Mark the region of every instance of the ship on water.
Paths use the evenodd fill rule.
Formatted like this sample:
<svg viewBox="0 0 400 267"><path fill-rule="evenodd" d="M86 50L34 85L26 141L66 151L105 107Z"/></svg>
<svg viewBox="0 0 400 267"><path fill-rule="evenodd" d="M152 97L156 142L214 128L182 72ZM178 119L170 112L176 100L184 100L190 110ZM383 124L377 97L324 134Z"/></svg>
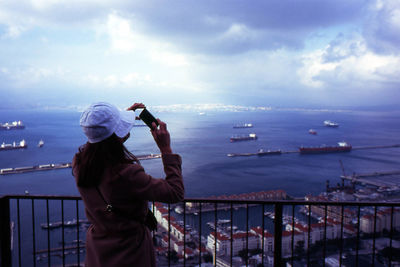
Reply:
<svg viewBox="0 0 400 267"><path fill-rule="evenodd" d="M316 130L312 129L309 129L309 134L316 135L317 135L317 134Z"/></svg>
<svg viewBox="0 0 400 267"><path fill-rule="evenodd" d="M240 124L236 124L232 127L235 128L252 128L253 126L253 124L251 123L244 123Z"/></svg>
<svg viewBox="0 0 400 267"><path fill-rule="evenodd" d="M141 121L138 123L136 123L132 126L135 127L147 127L147 125Z"/></svg>
<svg viewBox="0 0 400 267"><path fill-rule="evenodd" d="M0 130L5 130L20 129L24 129L25 127L22 121L18 120L20 121L14 121L10 123L11 122L1 123L0 124Z"/></svg>
<svg viewBox="0 0 400 267"><path fill-rule="evenodd" d="M0 151L3 150L7 150L22 149L27 148L27 144L25 140L23 140L18 143L15 142L15 141L11 144L6 144L4 141L0 146Z"/></svg>
<svg viewBox="0 0 400 267"><path fill-rule="evenodd" d="M330 127L336 128L339 127L339 124L335 122L329 120L325 120L324 123L325 126Z"/></svg>
<svg viewBox="0 0 400 267"><path fill-rule="evenodd" d="M45 142L41 139L38 144L38 146L39 148L43 147L44 143Z"/></svg>
<svg viewBox="0 0 400 267"><path fill-rule="evenodd" d="M274 155L278 155L282 154L282 151L280 150L268 150L260 149L255 153L228 153L227 156L230 157L238 157L255 156L263 156Z"/></svg>
<svg viewBox="0 0 400 267"><path fill-rule="evenodd" d="M255 133L251 133L247 135L237 135L233 136L230 138L230 142L244 141L253 140L257 140L258 137L257 136Z"/></svg>
<svg viewBox="0 0 400 267"><path fill-rule="evenodd" d="M299 150L300 154L313 154L326 153L345 152L349 152L352 150L352 146L346 142L338 142L338 145L336 146L325 146L325 145L318 147L300 147Z"/></svg>
<svg viewBox="0 0 400 267"><path fill-rule="evenodd" d="M280 150L269 150L259 149L257 153L258 156L276 155L278 155L282 154L282 151Z"/></svg>

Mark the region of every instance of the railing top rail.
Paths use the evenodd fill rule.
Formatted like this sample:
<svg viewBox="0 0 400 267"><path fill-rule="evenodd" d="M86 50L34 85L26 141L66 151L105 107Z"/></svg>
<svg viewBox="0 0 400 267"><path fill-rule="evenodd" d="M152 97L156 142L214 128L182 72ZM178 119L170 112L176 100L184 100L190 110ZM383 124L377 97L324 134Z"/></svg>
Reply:
<svg viewBox="0 0 400 267"><path fill-rule="evenodd" d="M44 200L48 199L59 200L81 200L81 198L80 196L76 196L58 195L32 195L29 194L25 195L4 195L0 196L0 200L1 198L16 199L39 199Z"/></svg>
<svg viewBox="0 0 400 267"><path fill-rule="evenodd" d="M295 200L257 200L235 199L225 199L203 198L185 198L184 202L205 203L224 203L231 204L229 203L238 204L259 204L272 205L276 204L287 205L317 205L340 206L377 206L400 207L400 202L382 202L374 201L376 202L367 201L363 202L351 201L317 201Z"/></svg>
<svg viewBox="0 0 400 267"><path fill-rule="evenodd" d="M274 205L278 204L283 205L317 205L340 206L377 206L396 207L400 207L400 202L394 202L364 201L360 202L356 201L317 201L295 200L259 200L237 199L228 199L206 198L185 198L183 202L202 203L220 203L231 204L229 203L238 204L257 204ZM17 199L40 199L47 200L45 199L60 200L79 200L82 198L79 196L49 195L4 195L0 197L0 198Z"/></svg>

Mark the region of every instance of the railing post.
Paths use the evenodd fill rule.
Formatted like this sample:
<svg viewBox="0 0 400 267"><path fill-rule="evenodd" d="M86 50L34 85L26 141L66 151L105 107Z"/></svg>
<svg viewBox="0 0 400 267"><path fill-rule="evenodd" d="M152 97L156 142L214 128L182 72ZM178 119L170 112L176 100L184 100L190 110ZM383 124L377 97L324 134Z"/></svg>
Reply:
<svg viewBox="0 0 400 267"><path fill-rule="evenodd" d="M283 265L282 260L282 204L280 203L276 203L275 206L275 213L274 234L274 267L280 267Z"/></svg>
<svg viewBox="0 0 400 267"><path fill-rule="evenodd" d="M9 198L7 197L0 197L0 239L1 255L1 259L0 259L2 267L7 267L11 266L11 241L10 218L10 213Z"/></svg>

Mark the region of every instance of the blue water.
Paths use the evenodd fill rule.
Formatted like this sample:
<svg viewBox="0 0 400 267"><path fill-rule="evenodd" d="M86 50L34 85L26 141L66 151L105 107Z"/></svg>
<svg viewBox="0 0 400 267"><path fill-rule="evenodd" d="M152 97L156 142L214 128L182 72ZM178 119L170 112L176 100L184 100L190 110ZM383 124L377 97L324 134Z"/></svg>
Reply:
<svg viewBox="0 0 400 267"><path fill-rule="evenodd" d="M267 111L265 112L210 112L201 116L196 113L160 113L155 115L166 121L171 134L173 151L182 155L186 197L199 197L278 189L282 189L291 195L299 197L310 193L317 194L324 190L327 178L334 184L340 181L341 170L339 160L343 162L345 173L399 170L400 148L372 150L354 150L349 153L310 155L288 154L260 157L226 157L227 153L256 152L259 148L289 151L297 150L300 145L317 146L322 144L333 145L340 141L346 141L355 146L366 146L400 144L400 114L381 112L327 112ZM11 151L0 151L0 168L27 166L52 163L61 163L70 162L78 147L86 141L78 124L80 113L73 111L42 111L34 110L10 111L0 110L0 122L22 120L26 126L25 130L0 131L0 142L10 143L24 139L28 142L28 149ZM35 246L37 250L60 246L61 234L60 229L50 231L50 245L47 244L48 233L39 226L46 221L46 201L35 201L35 216L32 216L32 206L29 200L11 201L11 220L19 227L15 211L20 209L22 266L47 266L47 259L36 261L33 251L32 236L35 231ZM0 194L23 194L26 189L31 194L66 195L78 195L70 169L64 169L11 175L0 175ZM159 152L146 126L133 129L131 137L126 143L129 150L138 155ZM76 219L75 201L50 201L49 222ZM147 172L155 177L163 177L161 159L141 161ZM255 141L229 143L230 135L254 132L260 137ZM249 227L260 225L264 214L259 207L254 207L249 214ZM244 230L246 226L246 209L234 210L233 224ZM66 229L64 238L67 243L77 239L84 239L85 230ZM202 233L205 237L210 230L205 223L215 220L213 213L204 213L202 219ZM18 267L18 247L16 230L14 230L13 264ZM246 122L255 124L253 129L232 129L233 124ZM200 216L187 216L187 223L198 230ZM326 118L340 123L340 127L336 129L321 126ZM229 211L218 211L218 218L229 218ZM266 218L265 226L269 231L273 231L273 223ZM61 264L61 258L51 257L51 265ZM79 203L79 218L84 218L84 207ZM67 255L66 262L77 261L76 255ZM36 146L41 138L46 143L41 149ZM311 127L319 133L315 136L307 133ZM36 221L33 227L32 218Z"/></svg>
<svg viewBox="0 0 400 267"><path fill-rule="evenodd" d="M400 117L398 113L357 111L349 112L286 111L260 111L258 112L210 112L203 115L196 113L160 113L155 115L166 121L171 134L173 151L182 155L186 197L196 197L279 189L285 190L288 194L299 197L309 193L316 194L324 190L327 178L334 184L340 181L339 177L342 173L339 160L343 162L345 173L399 170L400 148L372 150L354 150L349 153L309 155L289 154L261 157L226 157L227 153L255 152L260 148L288 151L297 150L300 145L317 146L322 144L333 145L340 141L346 141L355 146L366 146L400 144ZM78 147L86 141L79 126L79 113L75 111L33 110L12 111L0 110L0 122L22 120L26 126L25 130L0 131L0 142L9 143L25 139L29 145L26 150L0 151L0 168L28 166L41 164L70 162ZM70 169L64 169L0 176L0 194L23 194L26 189L32 194L78 195ZM126 143L129 150L138 155L159 152L147 127L135 127L130 138ZM161 160L141 161L147 172L155 177L163 177ZM258 140L233 143L228 142L231 135L254 132L258 135ZM232 129L235 123L254 123L254 128L246 129ZM326 128L322 123L327 119L340 123L340 128ZM41 138L46 143L41 149L36 146ZM307 133L311 127L319 133L315 136Z"/></svg>

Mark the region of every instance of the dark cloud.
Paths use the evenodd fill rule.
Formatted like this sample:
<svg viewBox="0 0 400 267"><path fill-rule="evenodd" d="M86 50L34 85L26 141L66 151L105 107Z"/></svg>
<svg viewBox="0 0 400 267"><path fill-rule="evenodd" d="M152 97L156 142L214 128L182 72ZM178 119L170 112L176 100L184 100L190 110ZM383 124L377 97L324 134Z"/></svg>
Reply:
<svg viewBox="0 0 400 267"><path fill-rule="evenodd" d="M47 8L38 8L31 2L20 5L8 0L6 7L10 11L14 18L25 18L29 21L37 21L43 24L60 25L67 27L88 23L90 21L97 21L115 11L132 21L133 28L147 35L173 43L180 49L193 53L238 53L252 50L263 49L272 50L282 48L289 48L298 49L303 47L304 39L317 29L356 21L363 13L365 0L332 0L328 1L314 0L266 0L238 0L234 1L226 0L183 0L166 2L161 0L142 1L122 1L94 3L90 1L75 2L70 4L63 2L57 2L50 4L45 4ZM244 26L250 31L251 36L244 35L239 38L220 38L235 24Z"/></svg>
<svg viewBox="0 0 400 267"><path fill-rule="evenodd" d="M370 8L365 21L363 34L369 46L374 52L384 54L398 54L400 51L400 21L398 17L400 13L400 3L397 1L389 1L380 2L381 6L375 5Z"/></svg>
<svg viewBox="0 0 400 267"><path fill-rule="evenodd" d="M319 28L350 22L359 18L364 2L360 0L350 1L322 1L318 0L292 1L275 0L271 1L216 1L208 0L200 1L192 0L190 1L174 1L168 3L168 7L160 8L166 4L162 1L149 1L145 3L130 5L125 11L137 17L143 24L142 29L147 34L165 38L178 45L198 51L236 53L256 49L274 49L283 47L302 48L303 40L312 32ZM245 26L256 33L255 38L233 39L227 38L223 40L217 39L234 24L240 24Z"/></svg>

